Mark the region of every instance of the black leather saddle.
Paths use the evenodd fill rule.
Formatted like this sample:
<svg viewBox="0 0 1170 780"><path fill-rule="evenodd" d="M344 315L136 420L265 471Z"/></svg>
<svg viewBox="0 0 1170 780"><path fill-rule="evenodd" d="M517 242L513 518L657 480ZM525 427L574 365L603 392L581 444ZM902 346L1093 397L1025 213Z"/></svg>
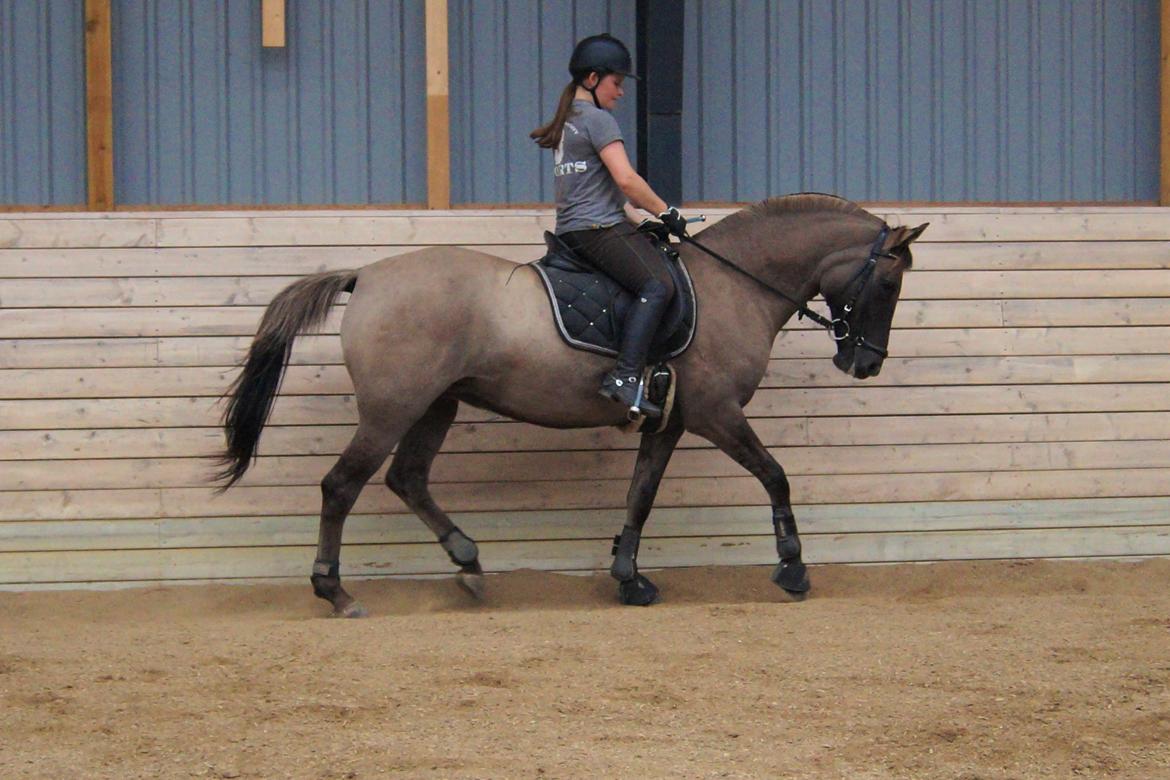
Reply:
<svg viewBox="0 0 1170 780"><path fill-rule="evenodd" d="M634 295L582 259L551 232L545 232L548 254L532 264L540 275L548 292L559 334L571 347L616 357L620 345L622 325ZM697 318L697 304L692 283L684 264L670 244L655 239L657 246L671 257L667 265L673 277L676 293L663 317L649 352L648 363L655 364L677 357L685 351L693 339Z"/></svg>

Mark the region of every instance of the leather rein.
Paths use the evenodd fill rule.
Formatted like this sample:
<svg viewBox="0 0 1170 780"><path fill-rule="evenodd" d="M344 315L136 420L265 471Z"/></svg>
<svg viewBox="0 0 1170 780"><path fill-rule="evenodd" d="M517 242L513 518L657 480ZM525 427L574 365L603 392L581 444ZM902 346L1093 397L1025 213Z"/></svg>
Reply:
<svg viewBox="0 0 1170 780"><path fill-rule="evenodd" d="M878 258L885 257L894 258L893 254L881 250L890 230L889 224L884 224L872 246L867 259L846 285L844 289L856 288L843 309L844 316L830 319L814 311L793 296L756 276L735 263L705 246L689 235L683 236L682 240L695 246L702 251L720 262L752 280L762 287L792 303L797 307L798 319L807 318L826 329L834 341L841 342L852 338L855 347L869 350L884 358L888 356L887 350L872 343L861 332L853 337L851 322L856 303L873 275Z"/></svg>

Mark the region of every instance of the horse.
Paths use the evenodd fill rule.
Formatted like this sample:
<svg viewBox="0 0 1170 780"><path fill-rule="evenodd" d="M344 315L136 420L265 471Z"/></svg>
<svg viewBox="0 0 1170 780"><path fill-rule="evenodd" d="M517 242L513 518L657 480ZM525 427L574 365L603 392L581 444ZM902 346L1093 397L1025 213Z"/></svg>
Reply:
<svg viewBox="0 0 1170 780"><path fill-rule="evenodd" d="M385 483L432 531L456 568L459 584L481 598L484 585L477 544L437 505L428 488L430 467L462 402L538 426L569 428L617 426L627 423L627 410L598 394L598 381L612 359L570 348L556 333L547 295L535 271L501 258L462 248L432 247L380 260L361 268L305 276L278 293L266 309L238 377L227 390L223 424L226 441L214 479L227 491L252 464L296 335L318 327L343 291L350 293L340 330L344 362L353 383L358 422L355 434L323 481L318 550L310 578L315 595L329 602L336 617L364 617L366 610L341 585L339 557L344 523L361 490L393 452ZM658 600L658 588L637 569L638 544L669 458L685 430L704 437L754 475L768 493L779 562L771 577L790 601L804 599L810 588L785 472L755 434L743 411L766 373L773 342L783 325L819 293L828 305L832 321L814 314L836 341L833 365L858 380L877 375L882 367L904 272L912 266L911 244L928 225L891 227L853 202L833 196L809 193L770 198L732 214L676 246L690 274L701 315L691 346L671 362L677 373L675 404L659 432L642 435L611 572L623 604L646 605Z"/></svg>

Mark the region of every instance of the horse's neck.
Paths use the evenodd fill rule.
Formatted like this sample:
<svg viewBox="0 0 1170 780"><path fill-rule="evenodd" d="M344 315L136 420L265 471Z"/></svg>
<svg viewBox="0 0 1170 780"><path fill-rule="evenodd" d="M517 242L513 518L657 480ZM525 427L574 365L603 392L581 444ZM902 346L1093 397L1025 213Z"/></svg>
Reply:
<svg viewBox="0 0 1170 780"><path fill-rule="evenodd" d="M701 233L696 237L700 243L726 258L749 275L784 293L803 305L819 292L819 266L822 259L839 247L835 246L840 240L822 230L810 230L793 217L773 216L760 218L744 224L734 231L721 231L707 241ZM774 327L773 336L795 312L798 305L700 252L700 263L713 263L712 273L718 281L711 285L712 291L719 290L734 298L740 304L767 311Z"/></svg>

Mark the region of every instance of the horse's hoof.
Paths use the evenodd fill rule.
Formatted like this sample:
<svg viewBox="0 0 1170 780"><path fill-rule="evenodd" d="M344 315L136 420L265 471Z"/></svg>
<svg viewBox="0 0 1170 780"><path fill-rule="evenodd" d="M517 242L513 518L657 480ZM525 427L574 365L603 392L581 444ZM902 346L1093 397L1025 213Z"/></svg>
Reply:
<svg viewBox="0 0 1170 780"><path fill-rule="evenodd" d="M808 596L808 591L798 591L788 590L781 587L779 591L783 594L780 600L789 603L797 603L805 601Z"/></svg>
<svg viewBox="0 0 1170 780"><path fill-rule="evenodd" d="M477 600L483 600L485 593L485 589L484 576L480 573L461 571L456 576L457 581L461 587Z"/></svg>
<svg viewBox="0 0 1170 780"><path fill-rule="evenodd" d="M656 602L659 597L659 591L657 587L640 573L634 579L623 581L619 584L619 597L622 604L636 606L648 606Z"/></svg>
<svg viewBox="0 0 1170 780"><path fill-rule="evenodd" d="M804 601L811 586L805 565L800 561L785 562L781 561L774 569L771 576L772 581L788 594L791 601Z"/></svg>
<svg viewBox="0 0 1170 780"><path fill-rule="evenodd" d="M329 617L333 618L364 618L368 616L366 609L357 601L353 601L343 608L334 610Z"/></svg>

